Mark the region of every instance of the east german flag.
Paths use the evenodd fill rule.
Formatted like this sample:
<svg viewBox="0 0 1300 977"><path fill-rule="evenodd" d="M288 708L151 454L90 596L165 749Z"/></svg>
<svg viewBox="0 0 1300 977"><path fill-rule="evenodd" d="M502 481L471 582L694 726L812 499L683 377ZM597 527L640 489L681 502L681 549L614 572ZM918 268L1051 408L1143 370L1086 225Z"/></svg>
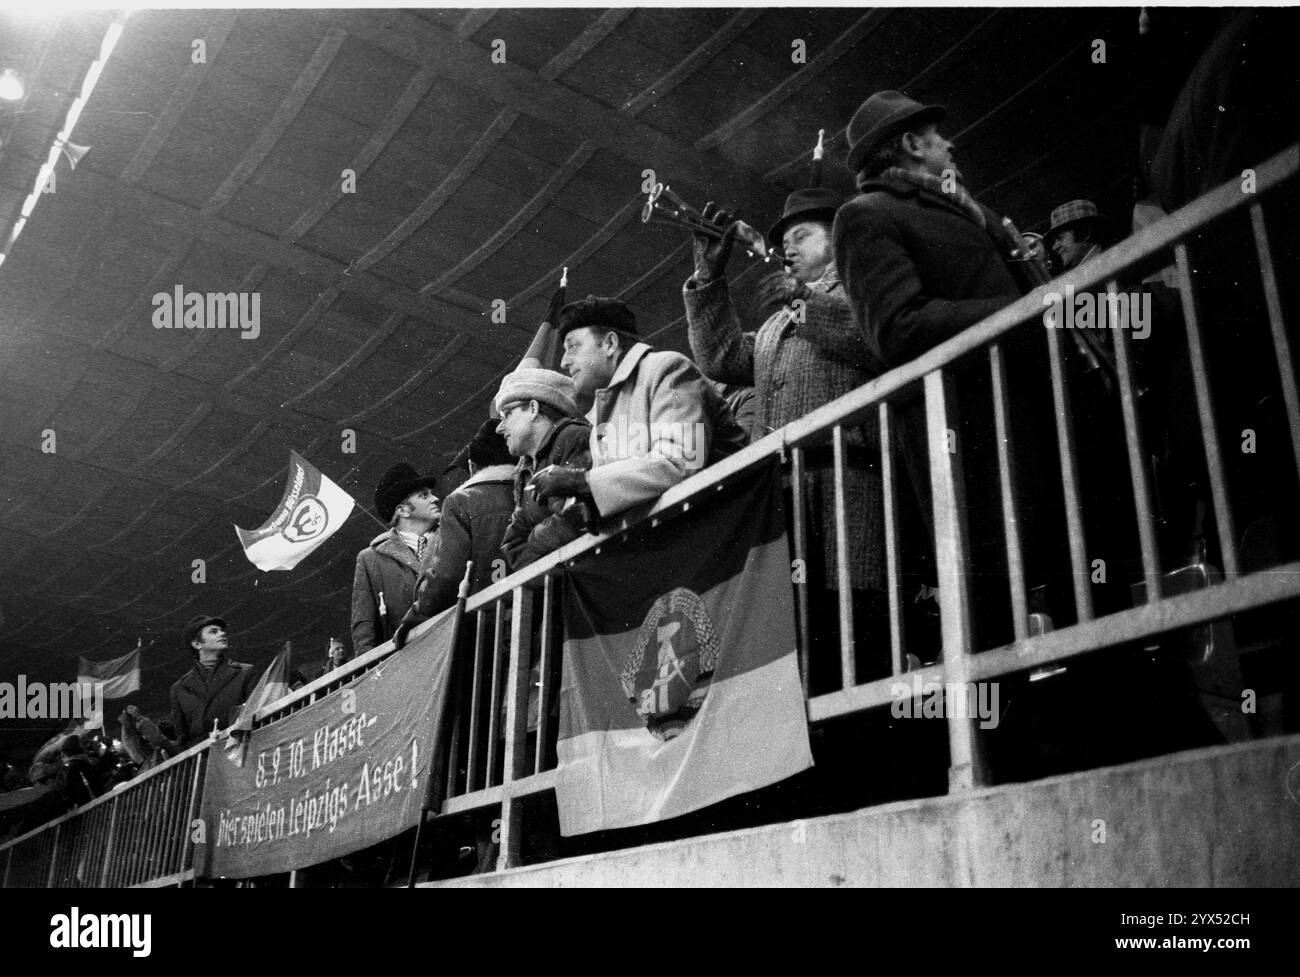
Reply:
<svg viewBox="0 0 1300 977"><path fill-rule="evenodd" d="M235 526L237 535L248 559L262 571L291 570L342 526L355 505L353 498L297 453L291 450L287 483L281 501L269 519L254 531Z"/></svg>
<svg viewBox="0 0 1300 977"><path fill-rule="evenodd" d="M797 665L792 586L778 463L773 464L657 528L645 527L566 571L565 644L558 753L557 798L563 836L669 819L792 776L812 765L805 706Z"/></svg>

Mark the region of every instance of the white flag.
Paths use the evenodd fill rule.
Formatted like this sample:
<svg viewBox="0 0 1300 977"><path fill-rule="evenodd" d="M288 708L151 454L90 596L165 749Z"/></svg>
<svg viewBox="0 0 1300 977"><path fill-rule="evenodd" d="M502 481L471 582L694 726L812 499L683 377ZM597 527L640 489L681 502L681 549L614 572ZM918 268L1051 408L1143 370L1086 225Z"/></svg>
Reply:
<svg viewBox="0 0 1300 977"><path fill-rule="evenodd" d="M291 450L288 481L281 502L268 521L256 530L250 531L234 527L248 559L261 570L290 570L339 529L349 516L355 503L350 496L298 454Z"/></svg>

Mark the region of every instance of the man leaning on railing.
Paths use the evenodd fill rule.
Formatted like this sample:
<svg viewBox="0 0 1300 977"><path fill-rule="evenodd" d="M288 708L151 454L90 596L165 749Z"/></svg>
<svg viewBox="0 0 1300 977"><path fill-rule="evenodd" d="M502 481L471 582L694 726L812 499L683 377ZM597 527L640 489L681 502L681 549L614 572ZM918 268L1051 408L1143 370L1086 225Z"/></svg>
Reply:
<svg viewBox="0 0 1300 977"><path fill-rule="evenodd" d="M951 144L937 129L946 111L939 105L923 105L896 91L882 91L869 97L850 120L848 166L856 175L860 193L838 210L834 228L836 262L854 313L875 351L890 369L906 364L1003 308L1023 293L1007 266L1001 221L962 187ZM1010 639L1005 556L1000 527L1000 492L992 402L986 359L973 356L955 371L957 421L957 445L927 445L925 406L919 395L899 403L898 424L905 459L919 506L933 536L928 458L930 450L960 450L965 474L968 510L981 516L969 520L971 547L968 567L977 647L999 645ZM1027 584L1031 594L1047 583L1052 550L1049 529L1064 522L1044 507L1054 497L1037 488L1056 454L1050 438L1051 403L1045 383L1047 364L1041 328L1034 335L1022 329L1004 340L1017 454L1018 492ZM1032 611L1046 611L1038 593L1030 599Z"/></svg>
<svg viewBox="0 0 1300 977"><path fill-rule="evenodd" d="M677 352L655 350L639 340L635 315L624 303L615 299L590 296L561 309L558 331L564 350L561 367L569 372L579 393L592 396L591 472L553 465L537 473L530 482L540 503L552 498L590 498L599 520L656 500L663 492L712 462L743 448L748 439L721 397L690 360Z"/></svg>

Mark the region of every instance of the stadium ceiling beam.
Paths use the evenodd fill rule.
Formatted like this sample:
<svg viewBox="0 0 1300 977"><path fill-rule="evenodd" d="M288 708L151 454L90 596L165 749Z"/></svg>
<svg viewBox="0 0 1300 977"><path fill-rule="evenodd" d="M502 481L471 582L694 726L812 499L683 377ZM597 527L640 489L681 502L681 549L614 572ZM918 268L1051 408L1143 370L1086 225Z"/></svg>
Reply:
<svg viewBox="0 0 1300 977"><path fill-rule="evenodd" d="M276 238L150 191L91 171L77 174L75 193L116 209L119 215L176 229L204 242L281 269L296 272L326 287L332 287L364 297L391 311L402 312L414 318L472 336L477 341L487 341L506 351L518 352L530 334L510 326L489 321L490 301L453 288L443 289L436 298L424 299L416 290L390 282L369 273L350 271L348 265ZM444 315L449 306L476 317L470 321Z"/></svg>
<svg viewBox="0 0 1300 977"><path fill-rule="evenodd" d="M471 44L406 10L366 11L342 15L338 22L350 35L383 48L404 59L429 68L483 92L498 101L628 159L630 151L644 155L629 172L629 188L640 182L640 166L651 167L680 181L711 189L726 188L731 194L765 204L781 201L759 172L735 164L714 153L707 154L663 132L515 63L492 63L488 51Z"/></svg>

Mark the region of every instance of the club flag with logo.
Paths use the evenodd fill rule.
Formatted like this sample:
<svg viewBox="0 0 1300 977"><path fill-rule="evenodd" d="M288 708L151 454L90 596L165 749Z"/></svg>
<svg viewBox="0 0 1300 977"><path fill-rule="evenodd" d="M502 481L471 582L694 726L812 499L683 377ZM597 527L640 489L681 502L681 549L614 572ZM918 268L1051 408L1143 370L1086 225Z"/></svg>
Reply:
<svg viewBox="0 0 1300 977"><path fill-rule="evenodd" d="M805 706L797 663L791 574L778 465L774 463L753 477L729 487L659 528L634 530L625 542L606 545L598 558L580 561L566 571L565 639L556 791L563 836L665 820L790 777L812 765Z"/></svg>
<svg viewBox="0 0 1300 977"><path fill-rule="evenodd" d="M350 514L355 503L352 497L291 449L288 481L282 499L272 516L258 529L250 531L236 526L237 535L248 559L261 570L291 570L342 526Z"/></svg>
<svg viewBox="0 0 1300 977"><path fill-rule="evenodd" d="M88 660L83 657L79 658L77 682L83 685L102 685L102 698L107 699L122 698L140 689L140 651L136 649L121 657L107 661L98 662Z"/></svg>

